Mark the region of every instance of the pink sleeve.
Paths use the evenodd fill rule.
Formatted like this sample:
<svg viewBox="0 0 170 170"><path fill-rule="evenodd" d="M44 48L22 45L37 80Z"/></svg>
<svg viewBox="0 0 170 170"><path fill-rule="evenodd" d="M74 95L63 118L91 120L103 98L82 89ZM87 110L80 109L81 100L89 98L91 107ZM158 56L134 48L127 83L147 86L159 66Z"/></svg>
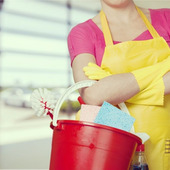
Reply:
<svg viewBox="0 0 170 170"><path fill-rule="evenodd" d="M68 44L68 48L71 60L71 65L74 59L78 54L85 53L89 53L93 55L94 55L94 45L92 41L93 41L91 37L91 31L87 26L83 27L82 28L82 24L78 24L80 25L75 26L70 32L68 36L67 42Z"/></svg>
<svg viewBox="0 0 170 170"><path fill-rule="evenodd" d="M169 46L170 48L170 9L162 9L163 19L164 17L164 21L163 24L164 22L163 26L166 31L166 36L164 36L164 38Z"/></svg>
<svg viewBox="0 0 170 170"><path fill-rule="evenodd" d="M82 27L82 24L78 24L80 25L75 26L70 32L67 39L68 48L71 60L71 65L75 57L79 54L85 53L89 53L93 55L94 55L94 45L91 34L91 30L87 27L88 26Z"/></svg>
<svg viewBox="0 0 170 170"><path fill-rule="evenodd" d="M165 39L169 46L170 46L170 9L166 9L165 8L161 9L152 9L151 12L152 16L151 14L152 22L153 26L154 26L159 34Z"/></svg>

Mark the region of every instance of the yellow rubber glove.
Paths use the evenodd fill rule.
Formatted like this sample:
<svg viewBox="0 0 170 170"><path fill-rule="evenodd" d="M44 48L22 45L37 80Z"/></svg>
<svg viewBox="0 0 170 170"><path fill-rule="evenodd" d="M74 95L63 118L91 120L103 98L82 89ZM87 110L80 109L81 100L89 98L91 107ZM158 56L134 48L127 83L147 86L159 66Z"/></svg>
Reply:
<svg viewBox="0 0 170 170"><path fill-rule="evenodd" d="M162 79L161 78L158 82L152 83L146 88L125 102L136 104L145 105L160 105L160 106L164 104L164 83Z"/></svg>
<svg viewBox="0 0 170 170"><path fill-rule="evenodd" d="M140 88L140 92L136 95L130 99L125 102L136 104L153 105L163 105L164 103L164 88L165 90L163 79L163 75L170 70L170 57L168 57L168 58L159 63L158 63L154 65L137 70L136 70L132 72L134 75L137 81Z"/></svg>
<svg viewBox="0 0 170 170"><path fill-rule="evenodd" d="M135 77L137 81L141 91L145 89L147 87L152 83L154 83L154 84L160 80L163 76L164 74L170 70L170 55L169 57L161 62L158 63L154 65L143 68L133 71L132 72L132 73Z"/></svg>
<svg viewBox="0 0 170 170"><path fill-rule="evenodd" d="M84 72L86 76L90 79L95 80L99 80L108 76L113 75L108 71L104 70L100 67L94 63L89 62L87 67L86 65L83 69Z"/></svg>

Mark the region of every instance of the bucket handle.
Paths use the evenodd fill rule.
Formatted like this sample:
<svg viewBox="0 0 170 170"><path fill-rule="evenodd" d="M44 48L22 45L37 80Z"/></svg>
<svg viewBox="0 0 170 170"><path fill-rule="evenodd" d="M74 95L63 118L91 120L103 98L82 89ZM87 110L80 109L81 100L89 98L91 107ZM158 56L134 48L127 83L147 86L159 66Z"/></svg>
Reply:
<svg viewBox="0 0 170 170"><path fill-rule="evenodd" d="M83 80L85 81L81 81L74 84L67 89L64 93L58 100L54 109L53 116L53 123L52 121L53 126L57 126L57 121L60 109L62 104L69 94L73 93L72 92L81 88L92 86L92 85L97 82L94 80ZM118 105L122 111L128 114L129 116L130 114L128 109L125 104L126 103L121 102L123 103L118 104ZM131 130L132 133L136 132L134 130L134 125Z"/></svg>

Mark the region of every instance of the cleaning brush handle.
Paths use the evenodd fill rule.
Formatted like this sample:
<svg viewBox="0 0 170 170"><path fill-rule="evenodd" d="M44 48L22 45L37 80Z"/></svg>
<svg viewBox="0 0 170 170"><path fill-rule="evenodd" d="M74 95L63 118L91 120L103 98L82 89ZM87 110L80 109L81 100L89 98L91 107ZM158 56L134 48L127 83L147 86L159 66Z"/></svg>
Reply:
<svg viewBox="0 0 170 170"><path fill-rule="evenodd" d="M80 95L78 98L78 100L80 104L80 105L85 104L85 103L81 97Z"/></svg>

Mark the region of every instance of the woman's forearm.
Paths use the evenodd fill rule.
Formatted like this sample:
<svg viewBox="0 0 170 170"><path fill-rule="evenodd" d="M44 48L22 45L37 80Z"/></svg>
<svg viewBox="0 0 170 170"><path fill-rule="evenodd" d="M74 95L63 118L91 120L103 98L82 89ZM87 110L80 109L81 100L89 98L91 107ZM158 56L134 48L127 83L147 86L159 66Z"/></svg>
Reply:
<svg viewBox="0 0 170 170"><path fill-rule="evenodd" d="M122 74L118 74L109 76L100 80L93 85L93 86L86 88L80 90L80 93L84 101L88 104L100 105L104 102L102 101L107 101L115 105L121 102L123 102L129 99L138 93L140 90L138 83L136 79L132 73L124 73ZM93 56L88 54L80 54L80 55L76 57L72 65L74 78L75 82L76 82L88 79L88 77L84 75L83 68L88 65L89 62L95 63L95 60ZM165 89L164 93L165 95L170 94L170 71L163 76L164 86L165 84ZM144 88L145 89L147 88L147 84ZM147 70L146 73L149 77Z"/></svg>
<svg viewBox="0 0 170 170"><path fill-rule="evenodd" d="M135 95L140 91L139 86L133 74L131 73L123 73L125 74L120 74L112 75L100 80L93 85L93 86L86 88L81 91L81 95L87 104L100 105L104 102L102 101L106 101L115 105L125 101L129 99ZM163 76L164 86L165 84L165 89L164 93L165 95L170 94L170 71Z"/></svg>
<svg viewBox="0 0 170 170"><path fill-rule="evenodd" d="M140 90L137 82L135 78L132 73L124 73L122 74L118 74L109 76L100 80L93 85L93 86L86 88L81 91L81 95L83 98L83 99L87 104L100 105L104 102L102 101L106 101L115 105L125 101L137 94Z"/></svg>

